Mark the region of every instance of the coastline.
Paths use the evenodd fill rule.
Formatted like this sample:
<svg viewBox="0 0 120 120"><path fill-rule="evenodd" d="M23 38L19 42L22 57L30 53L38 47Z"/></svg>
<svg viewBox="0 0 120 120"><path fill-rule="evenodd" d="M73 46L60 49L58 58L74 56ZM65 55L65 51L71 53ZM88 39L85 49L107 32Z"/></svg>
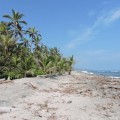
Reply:
<svg viewBox="0 0 120 120"><path fill-rule="evenodd" d="M26 78L18 79L11 82L5 83L1 83L0 86L0 114L0 119L3 120L9 119L10 120L65 120L118 120L120 119L120 82L119 78L115 78L115 79L112 78L99 75L92 74L88 74L75 71L74 72L73 70L71 75L64 75L45 78L44 77Z"/></svg>
<svg viewBox="0 0 120 120"><path fill-rule="evenodd" d="M93 70L78 70L76 71L88 74L92 74L90 75L94 74L98 76L102 76L107 77L114 78L117 79L115 78L120 78L120 71L111 71L110 70L108 71L109 70L105 71L101 70L103 71Z"/></svg>

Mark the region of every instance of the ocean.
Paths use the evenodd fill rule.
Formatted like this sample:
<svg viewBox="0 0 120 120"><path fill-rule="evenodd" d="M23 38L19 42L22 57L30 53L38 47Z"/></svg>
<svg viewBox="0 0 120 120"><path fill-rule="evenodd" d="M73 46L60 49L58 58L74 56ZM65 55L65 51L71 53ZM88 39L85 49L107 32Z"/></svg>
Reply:
<svg viewBox="0 0 120 120"><path fill-rule="evenodd" d="M116 71L104 71L100 70L102 71L99 71L95 70L97 71L93 70L78 70L78 71L89 74L94 74L98 75L107 76L115 78L120 78L120 70Z"/></svg>

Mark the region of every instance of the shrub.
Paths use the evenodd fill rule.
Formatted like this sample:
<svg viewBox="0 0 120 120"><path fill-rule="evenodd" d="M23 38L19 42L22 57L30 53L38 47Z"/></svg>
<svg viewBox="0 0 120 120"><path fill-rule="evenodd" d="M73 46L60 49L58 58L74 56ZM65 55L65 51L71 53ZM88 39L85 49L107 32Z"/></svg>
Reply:
<svg viewBox="0 0 120 120"><path fill-rule="evenodd" d="M33 71L27 71L26 73L26 77L34 77L35 76Z"/></svg>

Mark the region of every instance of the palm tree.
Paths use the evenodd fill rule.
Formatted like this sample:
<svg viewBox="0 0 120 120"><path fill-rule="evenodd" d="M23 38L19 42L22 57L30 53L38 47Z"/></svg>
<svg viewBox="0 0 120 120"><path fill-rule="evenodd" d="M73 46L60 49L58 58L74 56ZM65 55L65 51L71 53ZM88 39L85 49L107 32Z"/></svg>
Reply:
<svg viewBox="0 0 120 120"><path fill-rule="evenodd" d="M7 55L11 55L13 51L16 46L16 39L15 38L11 38L11 36L9 35L1 35L0 38L0 49L2 52L2 54Z"/></svg>
<svg viewBox="0 0 120 120"><path fill-rule="evenodd" d="M9 78L16 78L21 77L19 76L25 77L27 72L34 71L36 72L36 75L40 73L41 74L58 74L56 73L62 74L67 71L71 74L72 66L74 62L73 57L73 56L68 59L62 56L62 55L57 47L51 48L49 48L45 45L44 44L40 45L41 36L35 28L36 27L31 27L26 30L27 29L24 29L22 25L26 25L27 24L26 21L23 21L22 18L24 15L20 13L13 10L12 11L12 15L6 15L2 16L10 20L7 22L0 22L0 75L1 73L5 75Z"/></svg>
<svg viewBox="0 0 120 120"><path fill-rule="evenodd" d="M68 62L68 66L69 70L68 68L68 74L70 75L72 70L72 66L74 63L74 59L73 55L69 58Z"/></svg>
<svg viewBox="0 0 120 120"><path fill-rule="evenodd" d="M21 60L20 64L19 64L19 68L21 68L21 73L22 73L23 77L26 77L26 73L34 68L34 65L35 65L35 61L32 54L27 52L27 55L26 55L26 52L25 52L25 56L22 54L20 61ZM25 51L25 50L24 50ZM25 57L26 56L26 57Z"/></svg>
<svg viewBox="0 0 120 120"><path fill-rule="evenodd" d="M21 38L22 36L22 28L21 24L25 24L26 25L27 24L26 21L21 20L24 15L19 13L20 12L17 12L13 10L12 11L12 16L8 15L3 15L3 17L7 18L11 21L8 23L8 27L9 26L13 28L14 28L13 31L13 35L17 36L18 34Z"/></svg>
<svg viewBox="0 0 120 120"><path fill-rule="evenodd" d="M60 53L60 52L57 47L52 47L54 48L50 48L50 54L53 56L61 56Z"/></svg>
<svg viewBox="0 0 120 120"><path fill-rule="evenodd" d="M10 28L8 27L8 23L4 22L0 22L0 34L5 35L11 34L10 33Z"/></svg>
<svg viewBox="0 0 120 120"><path fill-rule="evenodd" d="M65 73L66 69L66 58L61 58L56 62L57 64L57 70L59 74L61 74Z"/></svg>
<svg viewBox="0 0 120 120"><path fill-rule="evenodd" d="M34 38L33 39L34 41L35 37L36 36L40 36L41 38L41 36L35 28L36 27L31 27L30 29L29 27L27 31L26 29L26 33L28 33L30 37Z"/></svg>
<svg viewBox="0 0 120 120"><path fill-rule="evenodd" d="M10 76L11 74L10 73L14 70L15 70L16 67L14 63L13 58L16 47L16 40L9 35L0 35L0 68L3 72L4 70L5 75L9 77L8 78L12 77Z"/></svg>
<svg viewBox="0 0 120 120"><path fill-rule="evenodd" d="M41 34L39 34L37 30L36 30L34 26L34 28L30 27L32 28L28 28L28 30L26 30L26 34L30 35L28 36L32 38L31 43L31 47L34 42L35 49L38 49L39 44L41 39L43 38L41 38Z"/></svg>
<svg viewBox="0 0 120 120"><path fill-rule="evenodd" d="M50 73L52 66L53 68L52 63L54 63L54 57L50 56L47 56L41 55L40 59L38 59L38 61L39 65L42 70L44 74Z"/></svg>

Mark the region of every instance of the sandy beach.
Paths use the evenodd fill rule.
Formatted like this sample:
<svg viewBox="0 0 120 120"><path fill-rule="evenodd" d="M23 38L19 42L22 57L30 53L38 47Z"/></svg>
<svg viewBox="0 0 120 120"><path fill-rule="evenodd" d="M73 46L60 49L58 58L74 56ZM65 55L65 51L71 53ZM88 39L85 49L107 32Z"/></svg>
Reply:
<svg viewBox="0 0 120 120"><path fill-rule="evenodd" d="M116 79L102 76L91 75L83 73L79 73L74 71L73 70L71 75L68 75L56 76L45 78L46 77L25 78L6 82L3 80L0 81L0 120L120 120L120 79Z"/></svg>

